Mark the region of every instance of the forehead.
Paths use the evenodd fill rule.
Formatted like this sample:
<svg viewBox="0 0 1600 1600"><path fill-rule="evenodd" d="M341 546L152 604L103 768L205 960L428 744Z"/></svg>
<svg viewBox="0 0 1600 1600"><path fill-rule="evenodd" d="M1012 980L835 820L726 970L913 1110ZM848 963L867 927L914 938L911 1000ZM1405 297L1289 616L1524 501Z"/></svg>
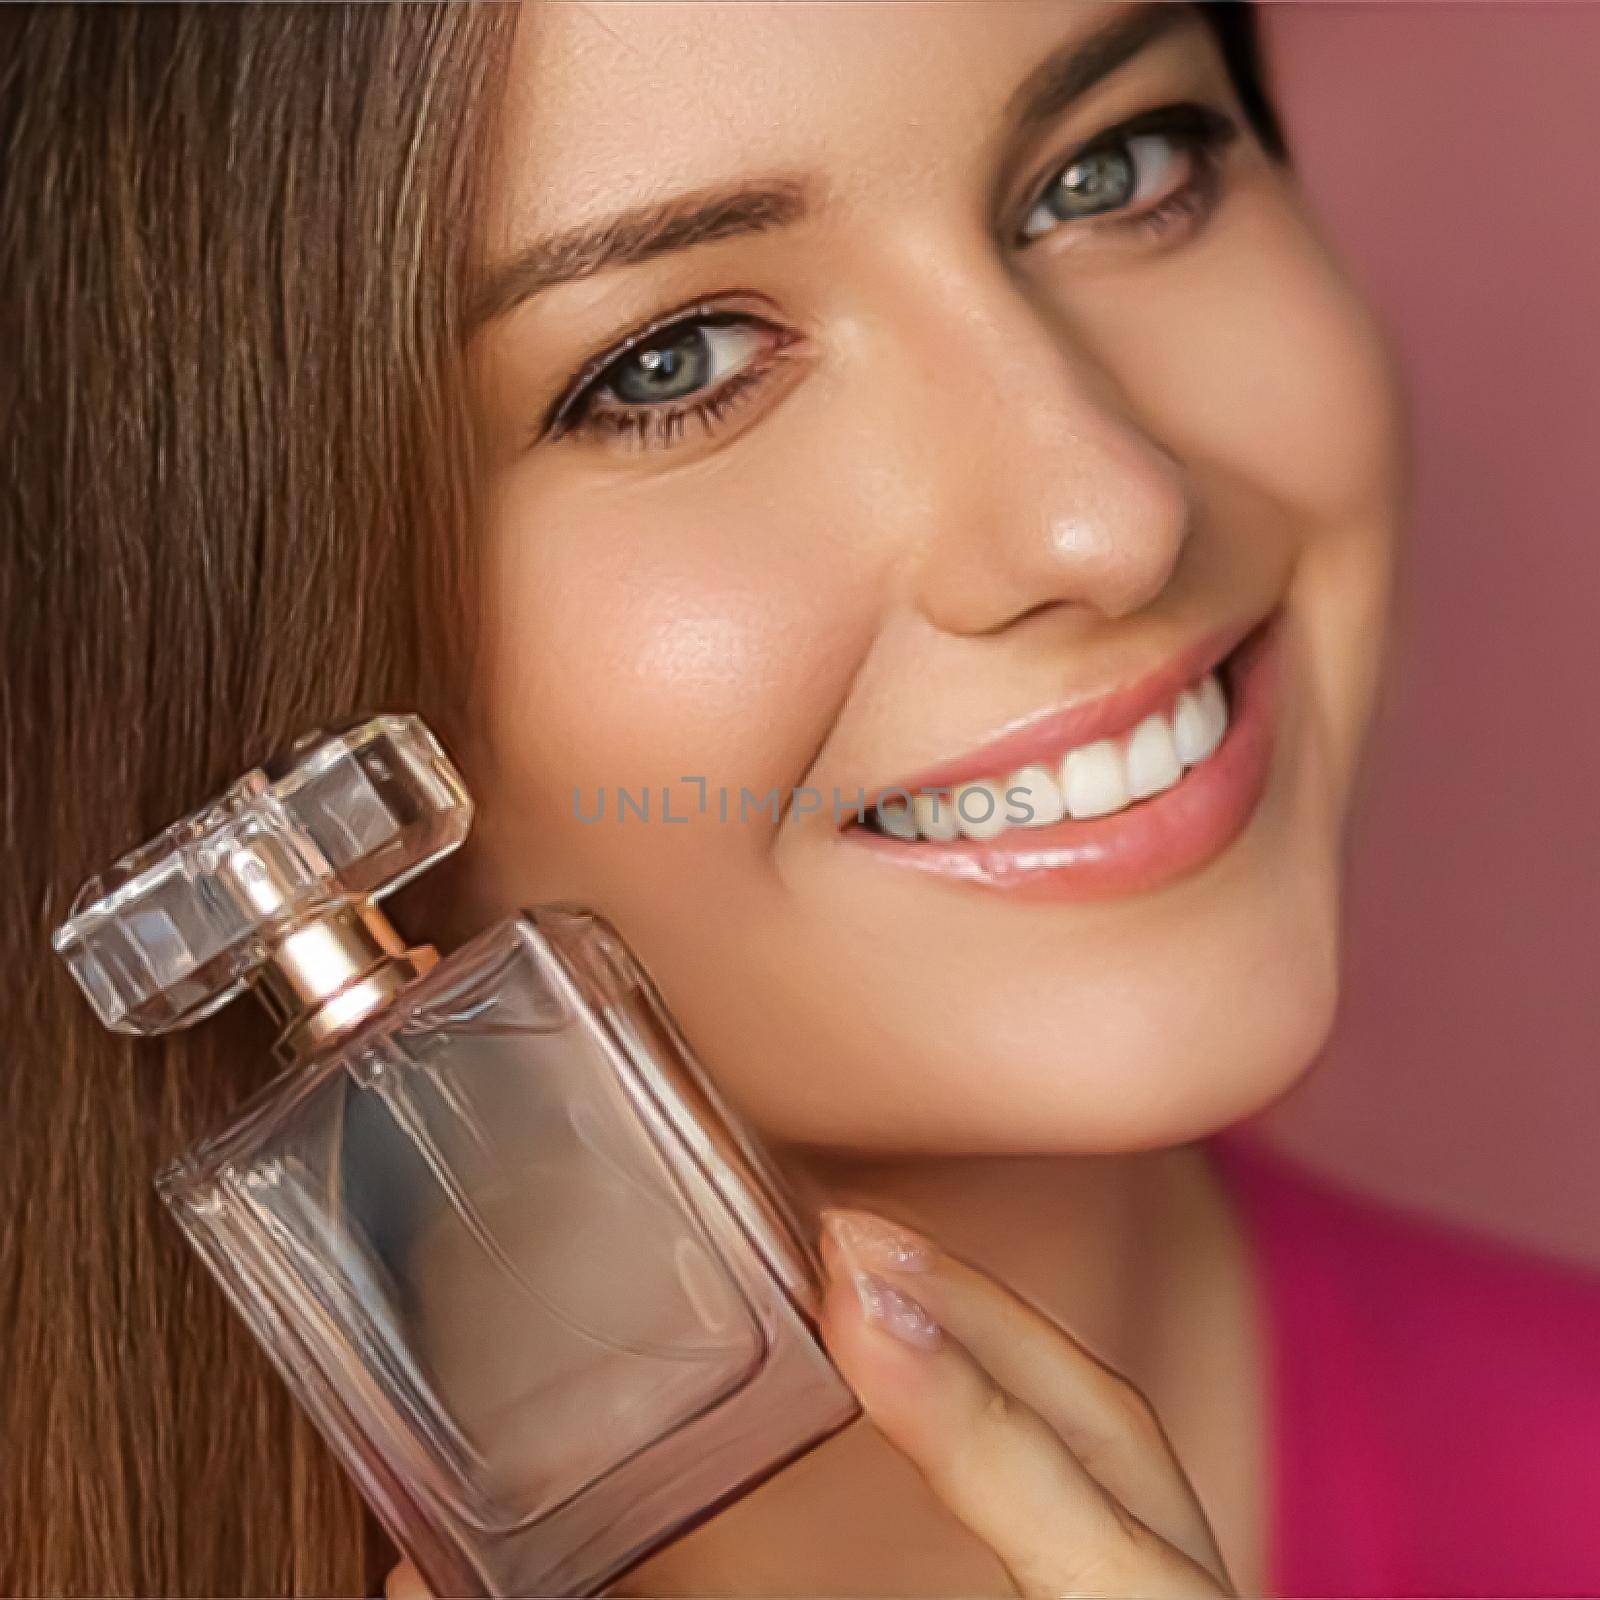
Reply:
<svg viewBox="0 0 1600 1600"><path fill-rule="evenodd" d="M1130 7L1111 0L595 0L528 0L519 18L491 204L491 235L499 244L548 227L572 225L617 206L762 173L815 171L838 185L870 187L874 178L936 178L942 158L992 129L1019 80L1042 54L1078 36L1086 37Z"/></svg>

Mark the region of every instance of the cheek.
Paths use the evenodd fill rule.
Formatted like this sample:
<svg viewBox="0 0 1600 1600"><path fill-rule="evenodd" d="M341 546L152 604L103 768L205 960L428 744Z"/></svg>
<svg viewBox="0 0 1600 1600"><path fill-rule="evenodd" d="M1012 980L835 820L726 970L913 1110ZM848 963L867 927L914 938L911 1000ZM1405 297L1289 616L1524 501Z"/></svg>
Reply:
<svg viewBox="0 0 1600 1600"><path fill-rule="evenodd" d="M1407 429L1399 374L1391 347L1369 308L1316 235L1297 203L1263 203L1246 210L1238 225L1239 245L1252 264L1248 293L1256 318L1227 318L1236 346L1234 382L1222 387L1211 428L1218 459L1266 496L1293 547L1296 566L1290 598L1310 694L1306 709L1312 736L1306 758L1319 769L1333 825L1342 819L1377 693L1387 637L1395 557L1407 503Z"/></svg>
<svg viewBox="0 0 1600 1600"><path fill-rule="evenodd" d="M1241 188L1201 240L1149 275L1130 274L1093 306L1095 354L1118 379L1144 426L1201 478L1219 472L1251 488L1295 518L1300 535L1375 528L1386 521L1404 490L1403 413L1393 356L1375 318L1315 232L1294 192L1276 175L1262 173Z"/></svg>
<svg viewBox="0 0 1600 1600"><path fill-rule="evenodd" d="M638 505L600 485L552 486L553 472L510 473L492 506L485 628L485 738L494 812L481 818L498 868L534 875L538 894L583 896L614 911L661 894L663 876L686 870L726 873L766 849L761 812L742 825L695 813L700 787L764 792L799 785L847 687L869 629L859 575L822 562L782 513L702 481L698 490L643 491ZM617 821L617 794L652 794L651 822ZM664 785L671 790L671 810L688 824L662 824L659 798Z"/></svg>
<svg viewBox="0 0 1600 1600"><path fill-rule="evenodd" d="M1359 755L1381 671L1395 555L1407 501L1406 417L1394 353L1372 313L1317 234L1296 195L1276 174L1262 172L1241 188L1204 237L1137 287L1118 287L1128 301L1093 307L1097 359L1116 375L1141 424L1190 470L1201 515L1214 521L1213 534L1252 561L1272 549L1292 568L1290 601L1315 724L1315 759L1336 815Z"/></svg>

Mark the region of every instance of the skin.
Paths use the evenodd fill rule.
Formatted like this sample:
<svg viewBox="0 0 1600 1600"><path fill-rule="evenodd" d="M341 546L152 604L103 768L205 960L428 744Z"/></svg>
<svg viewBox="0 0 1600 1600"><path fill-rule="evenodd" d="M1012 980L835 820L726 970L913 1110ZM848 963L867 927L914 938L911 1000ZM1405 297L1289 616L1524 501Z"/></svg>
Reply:
<svg viewBox="0 0 1600 1600"><path fill-rule="evenodd" d="M1114 4L738 4L548 4L523 15L493 170L485 252L491 262L613 210L737 180L800 178L819 195L805 220L616 267L547 289L487 322L476 338L487 496L482 721L466 758L482 808L456 905L463 927L543 899L585 901L624 930L711 1073L773 1145L831 1196L895 1215L942 1242L912 1290L946 1330L938 1350L916 1349L863 1314L853 1254L831 1243L825 1335L876 1426L852 1429L629 1576L623 1593L921 1593L1258 1587L1265 1521L1257 1301L1237 1223L1196 1140L1265 1107L1299 1080L1329 1030L1337 993L1341 853L1380 661L1405 476L1396 387L1385 342L1309 219L1292 179L1249 135L1209 34L1185 15L1051 119L1014 137L1006 103L1042 57L1129 14ZM1242 833L1205 865L1150 890L1078 902L1034 902L885 865L817 813L697 814L687 774L732 791L871 789L980 744L1012 720L1140 677L1209 631L1280 607L1284 626L1281 702L1267 789ZM761 317L790 341L722 422L657 448L604 432L534 437L578 369L654 316L698 300ZM1015 226L1074 147L1127 116L1194 101L1234 119L1208 203L1162 229L1073 217L1023 245ZM579 820L573 798L667 784L682 824ZM1051 1315L1017 1348L1023 1310L1012 1289Z"/></svg>

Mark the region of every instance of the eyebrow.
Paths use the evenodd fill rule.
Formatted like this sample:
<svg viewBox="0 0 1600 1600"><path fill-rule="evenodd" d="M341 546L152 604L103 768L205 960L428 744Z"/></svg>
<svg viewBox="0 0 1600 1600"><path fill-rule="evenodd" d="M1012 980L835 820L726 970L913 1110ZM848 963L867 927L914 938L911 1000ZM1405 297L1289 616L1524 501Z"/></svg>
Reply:
<svg viewBox="0 0 1600 1600"><path fill-rule="evenodd" d="M1006 115L1018 136L1055 117L1142 50L1191 21L1191 7L1168 0L1156 0L1121 13L1083 39L1064 44L1044 58L1019 85L1007 102Z"/></svg>
<svg viewBox="0 0 1600 1600"><path fill-rule="evenodd" d="M487 269L468 306L469 327L476 328L556 285L717 240L758 234L798 223L816 206L816 185L801 177L778 177L703 189L625 209L594 222L546 235ZM1172 0L1155 0L1120 14L1087 37L1061 46L1036 65L1008 99L1005 114L1014 138L1056 116L1145 47L1186 21L1189 8Z"/></svg>
<svg viewBox="0 0 1600 1600"><path fill-rule="evenodd" d="M800 178L783 178L700 190L621 211L593 224L583 225L544 237L490 270L473 299L469 320L474 326L499 316L545 289L614 267L633 264L710 241L763 232L797 223L813 205L812 185Z"/></svg>

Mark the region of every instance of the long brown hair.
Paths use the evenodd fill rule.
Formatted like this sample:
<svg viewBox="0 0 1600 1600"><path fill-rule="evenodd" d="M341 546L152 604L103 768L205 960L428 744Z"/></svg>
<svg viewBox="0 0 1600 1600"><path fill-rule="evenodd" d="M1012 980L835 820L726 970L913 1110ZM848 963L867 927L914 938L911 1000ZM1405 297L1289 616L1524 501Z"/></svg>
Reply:
<svg viewBox="0 0 1600 1600"><path fill-rule="evenodd" d="M7 1029L0 1064L0 1593L370 1593L381 1558L353 1494L157 1207L151 1175L259 1079L264 1037L246 1017L162 1041L130 1043L100 1030L48 949L77 883L303 729L366 708L419 708L447 729L459 711L470 643L470 477L459 346L479 148L514 7L41 7L0 11L0 318L5 467L0 535L0 840L0 1013Z"/></svg>

